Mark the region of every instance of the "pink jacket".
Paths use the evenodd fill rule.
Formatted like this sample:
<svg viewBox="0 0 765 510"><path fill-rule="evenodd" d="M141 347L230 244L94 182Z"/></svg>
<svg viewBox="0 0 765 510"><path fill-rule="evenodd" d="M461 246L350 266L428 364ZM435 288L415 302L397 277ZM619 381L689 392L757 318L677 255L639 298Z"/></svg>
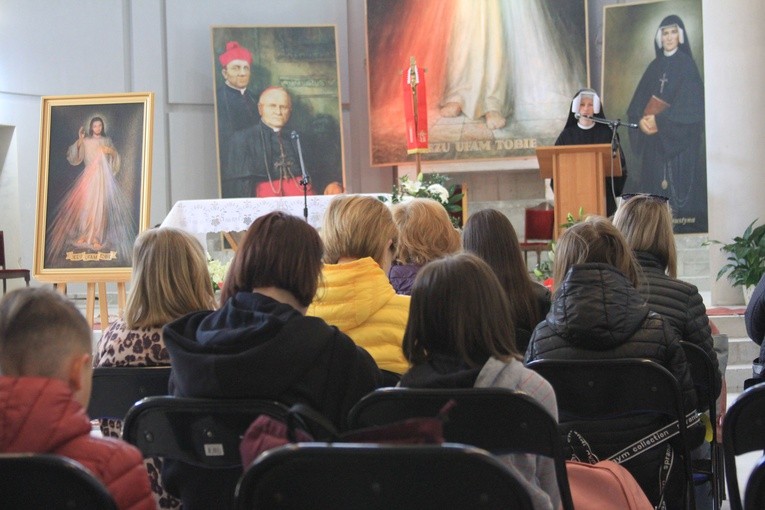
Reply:
<svg viewBox="0 0 765 510"><path fill-rule="evenodd" d="M157 508L149 484L149 479L140 452L132 446L120 440L109 438L97 438L90 436L91 424L82 406L73 399L72 393L64 381L38 377L24 377L16 378L0 376L0 452L11 453L23 452L50 453L68 457L81 463L106 485L120 509L140 510Z"/></svg>

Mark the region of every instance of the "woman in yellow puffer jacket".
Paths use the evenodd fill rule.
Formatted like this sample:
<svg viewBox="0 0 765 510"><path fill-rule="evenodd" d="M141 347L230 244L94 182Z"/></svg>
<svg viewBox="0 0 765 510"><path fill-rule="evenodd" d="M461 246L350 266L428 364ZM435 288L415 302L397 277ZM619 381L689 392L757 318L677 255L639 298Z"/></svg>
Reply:
<svg viewBox="0 0 765 510"><path fill-rule="evenodd" d="M396 294L387 276L393 259L398 233L390 211L386 205L372 196L352 195L340 195L333 199L325 213L321 235L325 246L324 265L319 290L307 314L316 316L337 327L372 356L381 370L402 374L409 368L401 348L404 331L408 318L410 297Z"/></svg>

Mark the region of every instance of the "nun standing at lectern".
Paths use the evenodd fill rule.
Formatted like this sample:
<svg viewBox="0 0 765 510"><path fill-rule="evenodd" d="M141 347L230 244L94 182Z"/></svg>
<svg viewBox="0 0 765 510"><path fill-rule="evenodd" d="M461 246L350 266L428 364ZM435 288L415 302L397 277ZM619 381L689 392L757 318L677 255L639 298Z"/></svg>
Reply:
<svg viewBox="0 0 765 510"><path fill-rule="evenodd" d="M556 140L555 145L571 145L610 144L612 140L612 131L610 126L596 122L586 117L594 117L605 119L602 103L597 93L592 89L585 88L578 91L572 101L566 125ZM616 197L621 195L627 176L626 164L624 154L620 153L622 172L622 177L606 178L606 204L607 216L613 215L616 210ZM606 168L606 173L610 172L610 168Z"/></svg>

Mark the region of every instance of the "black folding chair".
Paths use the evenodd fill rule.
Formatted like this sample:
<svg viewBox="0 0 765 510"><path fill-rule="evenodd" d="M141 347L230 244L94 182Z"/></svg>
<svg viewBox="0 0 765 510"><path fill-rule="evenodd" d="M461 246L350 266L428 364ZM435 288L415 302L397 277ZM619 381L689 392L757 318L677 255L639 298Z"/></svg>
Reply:
<svg viewBox="0 0 765 510"><path fill-rule="evenodd" d="M252 399L201 399L166 396L156 396L143 399L135 404L126 415L123 431L123 439L136 446L145 457L154 456L171 458L201 467L240 467L239 445L246 429L261 413L286 420L288 407L276 401Z"/></svg>
<svg viewBox="0 0 765 510"><path fill-rule="evenodd" d="M667 422L678 421L681 452L685 474L686 486L684 491L686 508L695 508L695 502L691 460L688 447L686 424L682 393L678 382L672 374L659 364L646 359L570 360L544 360L531 361L527 367L538 372L552 385L555 390L561 424L567 421L597 421L643 415L650 416L658 415L667 417ZM651 493L647 487L642 487L647 495Z"/></svg>
<svg viewBox="0 0 765 510"><path fill-rule="evenodd" d="M170 366L162 366L158 367L96 367L93 371L93 380L91 396L88 408L88 415L92 418L109 418L124 419L129 409L138 401L148 396L167 395L170 370Z"/></svg>
<svg viewBox="0 0 765 510"><path fill-rule="evenodd" d="M65 457L47 454L0 454L0 507L17 510L36 510L40 509L57 510L116 510L117 506L111 495L101 481L96 478L78 462Z"/></svg>
<svg viewBox="0 0 765 510"><path fill-rule="evenodd" d="M744 506L744 510L762 510L765 506L765 455L758 460L758 461L748 479L745 491Z"/></svg>
<svg viewBox="0 0 765 510"><path fill-rule="evenodd" d="M737 476L736 461L736 456L753 451L765 450L765 385L758 384L745 390L728 409L723 422L723 442L725 467L728 491L728 498L731 510L742 510L742 505Z"/></svg>
<svg viewBox="0 0 765 510"><path fill-rule="evenodd" d="M316 508L385 510L390 509L533 509L531 499L525 488L499 460L482 450L458 444L398 446L342 443L298 443L271 450L260 456L247 470L237 486L235 508L240 510L277 508L286 510Z"/></svg>
<svg viewBox="0 0 765 510"><path fill-rule="evenodd" d="M216 486L219 493L216 497L221 508L230 507L237 481L243 470L239 448L240 443L248 427L258 416L265 414L286 420L288 409L285 405L271 400L209 399L182 398L170 396L157 396L146 398L136 403L127 413L123 427L123 439L139 448L145 457L164 457L167 465L177 460L190 466L197 476L203 477L199 470L210 475L208 481L217 480L211 486ZM163 471L163 480L167 487L170 482ZM186 495L176 494L183 500Z"/></svg>
<svg viewBox="0 0 765 510"><path fill-rule="evenodd" d="M684 350L696 391L700 410L708 409L712 432L712 440L710 446L711 453L709 462L700 459L693 461L695 482L699 484L711 481L715 509L719 509L724 498L725 488L724 463L722 453L717 435L717 403L715 383L715 373L716 369L712 361L703 349L697 345L683 340L681 344Z"/></svg>
<svg viewBox="0 0 765 510"><path fill-rule="evenodd" d="M435 416L450 399L457 403L449 412L448 418L444 424L444 439L449 442L472 445L498 455L510 453L527 453L541 455L553 459L559 489L564 509L568 510L573 508L562 445L556 422L552 416L527 394L498 388L441 389L385 388L374 391L362 398L349 412L349 427L354 428L385 424L413 417Z"/></svg>

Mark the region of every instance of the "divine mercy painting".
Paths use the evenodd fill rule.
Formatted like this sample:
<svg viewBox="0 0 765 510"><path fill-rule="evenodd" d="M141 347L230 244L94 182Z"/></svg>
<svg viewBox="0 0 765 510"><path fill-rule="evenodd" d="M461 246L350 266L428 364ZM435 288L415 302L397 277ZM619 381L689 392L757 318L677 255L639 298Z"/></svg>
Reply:
<svg viewBox="0 0 765 510"><path fill-rule="evenodd" d="M139 232L147 227L149 210L152 115L153 93L129 93L86 96L48 96L43 98L43 114L34 272L37 279L56 282L81 281L122 281L130 276L133 243Z"/></svg>
<svg viewBox="0 0 765 510"><path fill-rule="evenodd" d="M367 0L367 45L369 82L371 157L374 166L398 164L414 159L407 155L401 73L413 56L426 77L429 150L421 156L426 161L498 159L533 155L537 146L551 145L565 122L572 97L579 89L588 85L586 58L586 0L577 0Z"/></svg>

